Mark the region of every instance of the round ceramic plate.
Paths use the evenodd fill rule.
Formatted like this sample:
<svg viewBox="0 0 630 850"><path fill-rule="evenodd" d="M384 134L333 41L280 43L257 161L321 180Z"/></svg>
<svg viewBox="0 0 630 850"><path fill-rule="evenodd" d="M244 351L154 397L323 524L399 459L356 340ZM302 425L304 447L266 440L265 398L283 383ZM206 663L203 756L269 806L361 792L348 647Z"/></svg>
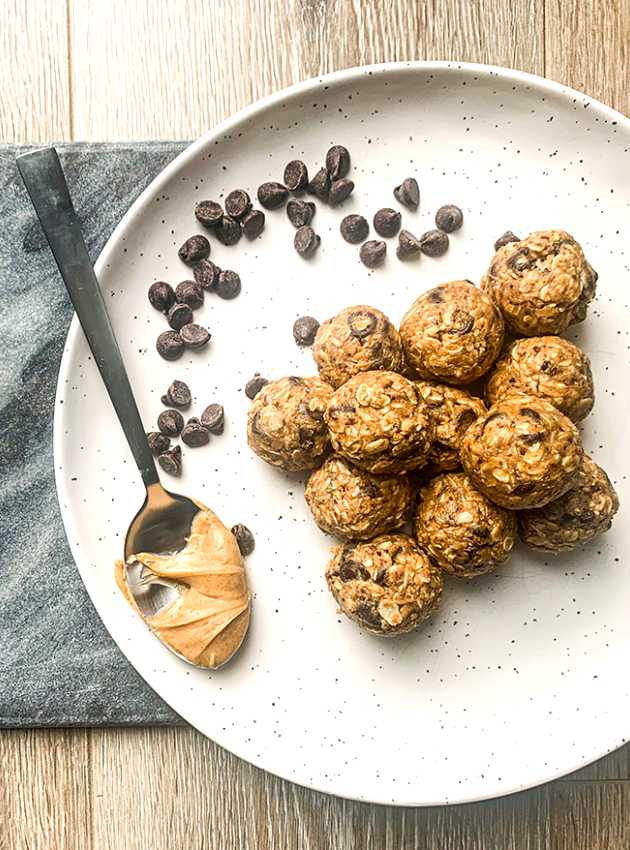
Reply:
<svg viewBox="0 0 630 850"><path fill-rule="evenodd" d="M55 461L60 503L73 554L93 602L113 638L146 681L186 720L227 749L273 773L326 792L374 802L417 805L476 800L512 792L560 776L620 746L630 731L630 686L626 674L630 637L630 579L624 554L630 543L629 457L624 444L630 340L627 227L630 192L630 128L626 118L582 95L536 77L484 66L424 63L355 69L298 85L250 107L201 138L165 169L127 213L97 262L97 271L147 429L154 429L161 395L174 377L186 380L193 390L195 412L217 400L226 408L227 430L206 448L185 449L182 480L162 476L165 485L195 497L214 509L228 526L241 521L254 530L257 550L247 561L253 594L253 621L244 647L225 669L213 673L192 668L162 647L117 592L112 575L128 523L144 499L140 480L77 322L71 327L60 373L55 422ZM442 608L418 633L392 641L374 638L337 613L322 576L332 541L317 530L304 503L302 482L262 463L247 447L245 382L257 371L270 378L315 373L311 351L297 349L291 334L293 319L306 313L323 320L349 304L366 303L382 308L396 323L421 291L454 278L479 279L491 260L494 240L508 228L519 234L550 227L565 228L578 239L599 275L599 293L585 324L569 332L592 358L598 403L583 427L586 447L612 476L623 506L611 532L575 554L546 558L518 547L511 561L493 575L468 583L448 580ZM175 283L191 276L176 254L179 244L198 231L193 204L243 186L253 195L263 180L281 180L287 160L301 157L314 172L332 143L343 143L352 153L355 194L338 210L319 204L314 224L323 241L316 257L306 262L292 250L294 231L283 210L268 213L263 237L228 248L212 241L212 259L242 276L243 293L231 302L209 295L197 316L214 334L209 349L169 364L156 355L155 340L166 322L147 302L147 287L158 278ZM371 273L359 263L358 250L340 239L339 222L350 211L371 217L380 206L396 206L391 189L409 174L418 177L422 198L419 212L403 211L403 226L418 234L432 227L436 209L447 202L464 209L465 223L444 258L401 264L390 239L385 266Z"/></svg>

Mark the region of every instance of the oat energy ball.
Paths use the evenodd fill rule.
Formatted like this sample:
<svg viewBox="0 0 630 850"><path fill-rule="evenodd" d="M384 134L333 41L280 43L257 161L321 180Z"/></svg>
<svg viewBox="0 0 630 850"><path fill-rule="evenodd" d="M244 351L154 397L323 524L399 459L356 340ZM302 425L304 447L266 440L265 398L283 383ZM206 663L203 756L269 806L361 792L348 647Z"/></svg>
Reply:
<svg viewBox="0 0 630 850"><path fill-rule="evenodd" d="M466 431L477 418L486 414L486 407L482 400L462 389L429 382L417 382L417 387L428 406L436 424L436 433L429 457L429 462L436 471L450 471L461 467L460 452L461 441Z"/></svg>
<svg viewBox="0 0 630 850"><path fill-rule="evenodd" d="M585 258L582 248L567 232L560 230L537 231L523 240L509 243L498 249L486 275L481 282L481 287L499 307L509 328L515 335L534 336L561 333L571 325L584 320L588 304L595 295L597 275Z"/></svg>
<svg viewBox="0 0 630 850"><path fill-rule="evenodd" d="M484 417L479 418L467 431L462 441L461 452L462 464L475 486L497 504L511 509L527 509L543 506L557 498L575 485L583 454L580 436L574 424L549 403L535 397L515 395L497 402Z"/></svg>
<svg viewBox="0 0 630 850"><path fill-rule="evenodd" d="M500 353L504 335L504 322L498 309L487 296L468 281L461 280L447 283L427 291L418 298L404 316L399 329L407 362L421 378L439 380L454 384L468 384L482 376L492 365Z"/></svg>
<svg viewBox="0 0 630 850"><path fill-rule="evenodd" d="M247 430L248 444L257 455L267 462L288 471L296 471L312 469L318 466L329 449L329 439L324 420L324 412L332 396L333 389L317 377L287 377L266 384L256 396L249 410Z"/></svg>
<svg viewBox="0 0 630 850"><path fill-rule="evenodd" d="M404 366L404 358L399 333L387 317L380 311L365 304L347 308L322 324L317 333L313 348L313 354L321 378L336 388L358 373L377 370L400 372Z"/></svg>
<svg viewBox="0 0 630 850"><path fill-rule="evenodd" d="M458 577L474 577L488 572L503 562L509 557L515 541L517 527L515 514L494 504L476 488L466 473L451 473L436 477L420 491L420 500L414 522L414 530L418 543L444 571Z"/></svg>
<svg viewBox="0 0 630 850"><path fill-rule="evenodd" d="M553 552L567 551L587 542L610 528L613 518L619 507L618 497L606 473L586 455L581 465L575 485L559 498L546 505L543 509L518 512L519 534L524 543L533 548Z"/></svg>
<svg viewBox="0 0 630 850"><path fill-rule="evenodd" d="M325 416L334 450L362 468L377 474L395 473L422 467L426 463L435 434L435 427L429 409L416 386L404 377L390 371L372 371L356 375L335 391L328 405Z"/></svg>
<svg viewBox="0 0 630 850"><path fill-rule="evenodd" d="M353 465L342 457L334 456L324 462L321 468L312 473L306 486L305 497L317 525L325 532L349 539L365 540L399 527L404 523L411 504L411 487L407 478L401 475L381 476L374 475Z"/></svg>
<svg viewBox="0 0 630 850"><path fill-rule="evenodd" d="M325 574L328 586L343 613L373 634L388 636L409 632L430 616L439 605L442 589L442 578L439 570L411 538L403 534L381 535L368 542L342 545L335 548Z"/></svg>
<svg viewBox="0 0 630 850"><path fill-rule="evenodd" d="M589 360L577 346L561 337L546 336L521 339L512 344L490 374L486 387L486 398L490 405L514 391L541 398L551 403L574 422L579 422L587 416L594 404L594 390Z"/></svg>

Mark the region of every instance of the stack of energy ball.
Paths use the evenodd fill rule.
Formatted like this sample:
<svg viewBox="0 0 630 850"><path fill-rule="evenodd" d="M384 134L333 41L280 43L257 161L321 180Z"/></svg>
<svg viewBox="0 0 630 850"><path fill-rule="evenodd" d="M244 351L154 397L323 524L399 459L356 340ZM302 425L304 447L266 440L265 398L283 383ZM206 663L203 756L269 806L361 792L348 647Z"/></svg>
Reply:
<svg viewBox="0 0 630 850"><path fill-rule="evenodd" d="M253 401L248 420L248 444L264 460L287 471L312 470L304 495L319 528L345 541L335 548L325 573L328 585L342 611L372 633L389 636L410 631L434 612L441 598L443 573L469 579L486 573L509 558L517 535L530 547L554 552L570 550L608 529L619 502L606 473L585 455L576 424L593 409L593 383L588 359L578 347L557 335L584 318L598 279L577 242L567 232L551 230L500 245L479 288L468 281L451 281L422 294L410 307L397 330L383 313L369 306L349 307L320 326L312 349L319 377L287 377L267 384ZM413 509L413 536L396 531L409 519Z"/></svg>

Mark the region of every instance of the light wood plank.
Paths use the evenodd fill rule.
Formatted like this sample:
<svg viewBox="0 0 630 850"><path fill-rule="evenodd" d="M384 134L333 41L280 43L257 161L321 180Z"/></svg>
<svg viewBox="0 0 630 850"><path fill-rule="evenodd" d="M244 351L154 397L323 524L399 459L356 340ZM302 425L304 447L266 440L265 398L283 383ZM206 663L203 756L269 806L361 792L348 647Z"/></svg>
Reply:
<svg viewBox="0 0 630 850"><path fill-rule="evenodd" d="M88 730L16 730L3 732L0 739L0 849L8 850L92 850L90 776L89 763Z"/></svg>
<svg viewBox="0 0 630 850"><path fill-rule="evenodd" d="M546 73L549 78L563 82L596 98L628 115L630 110L630 0L545 0L546 6L545 44L546 58Z"/></svg>
<svg viewBox="0 0 630 850"><path fill-rule="evenodd" d="M28 0L0 0L0 79L2 86L0 97L0 143L33 143L71 138L66 0L40 0L36 3Z"/></svg>

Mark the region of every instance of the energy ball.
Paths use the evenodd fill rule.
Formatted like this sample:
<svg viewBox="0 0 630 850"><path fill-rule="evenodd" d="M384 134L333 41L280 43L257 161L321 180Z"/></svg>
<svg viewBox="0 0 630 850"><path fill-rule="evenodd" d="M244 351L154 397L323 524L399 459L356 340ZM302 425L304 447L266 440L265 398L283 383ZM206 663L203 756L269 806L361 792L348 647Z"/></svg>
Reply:
<svg viewBox="0 0 630 850"><path fill-rule="evenodd" d="M518 512L519 534L524 543L535 549L556 552L571 550L608 530L619 507L618 497L606 473L589 456L584 456L576 482L573 487L557 499L546 505L544 509Z"/></svg>
<svg viewBox="0 0 630 850"><path fill-rule="evenodd" d="M411 631L432 614L438 607L442 591L442 578L439 570L411 538L403 534L381 535L368 542L337 546L327 567L326 578L330 590L338 604L341 611L368 631L381 636L391 636Z"/></svg>
<svg viewBox="0 0 630 850"><path fill-rule="evenodd" d="M460 449L462 439L466 431L477 418L486 414L487 410L483 401L462 389L429 382L417 382L416 385L430 410L436 425L436 433L429 457L429 463L435 472L453 471L461 466Z"/></svg>
<svg viewBox="0 0 630 850"><path fill-rule="evenodd" d="M520 393L542 398L552 404L574 422L578 422L585 418L592 409L594 402L594 391L590 363L585 354L574 344L557 336L524 338L514 342L496 364L488 379L486 387L486 398L490 405L516 391Z"/></svg>
<svg viewBox="0 0 630 850"><path fill-rule="evenodd" d="M323 414L333 394L332 388L318 377L287 377L266 384L255 397L249 410L247 429L248 444L257 455L268 463L288 471L311 470L319 465L329 449L329 440Z"/></svg>
<svg viewBox="0 0 630 850"><path fill-rule="evenodd" d="M404 523L411 505L411 487L407 478L399 475L387 476L377 476L356 467L342 457L334 456L325 461L321 468L312 473L306 486L305 497L316 523L322 531L348 539L365 540L399 527Z"/></svg>
<svg viewBox="0 0 630 850"><path fill-rule="evenodd" d="M362 468L377 474L397 473L423 466L427 461L435 433L433 418L417 387L410 381L394 372L384 371L371 371L356 375L335 391L326 409L325 418L334 450Z"/></svg>
<svg viewBox="0 0 630 850"><path fill-rule="evenodd" d="M420 378L438 380L459 385L471 383L483 375L492 365L500 353L504 336L504 324L500 312L488 297L468 281L461 280L443 284L424 293L417 299L405 315L401 323L400 332L404 351L407 361Z"/></svg>
<svg viewBox="0 0 630 850"><path fill-rule="evenodd" d="M437 477L420 490L420 500L414 522L414 533L419 544L445 572L455 576L470 578L489 572L508 558L515 542L517 527L515 514L494 504L476 488L466 473L449 473Z"/></svg>
<svg viewBox="0 0 630 850"><path fill-rule="evenodd" d="M494 257L487 274L481 281L481 287L499 307L508 327L515 335L536 336L562 333L571 325L584 320L588 305L595 295L597 275L585 258L582 248L569 233L561 230L546 230L533 233L523 240L509 243L499 248Z"/></svg>
<svg viewBox="0 0 630 850"><path fill-rule="evenodd" d="M318 330L313 347L313 354L321 378L336 388L358 373L379 370L398 372L404 369L404 357L399 333L387 316L377 309L364 304L344 309L334 317L324 322Z"/></svg>
<svg viewBox="0 0 630 850"><path fill-rule="evenodd" d="M515 395L497 402L484 417L480 417L465 433L461 447L462 466L476 487L497 504L511 509L526 509L540 507L556 499L575 485L583 455L581 440L577 429L571 421L548 402L535 397Z"/></svg>

